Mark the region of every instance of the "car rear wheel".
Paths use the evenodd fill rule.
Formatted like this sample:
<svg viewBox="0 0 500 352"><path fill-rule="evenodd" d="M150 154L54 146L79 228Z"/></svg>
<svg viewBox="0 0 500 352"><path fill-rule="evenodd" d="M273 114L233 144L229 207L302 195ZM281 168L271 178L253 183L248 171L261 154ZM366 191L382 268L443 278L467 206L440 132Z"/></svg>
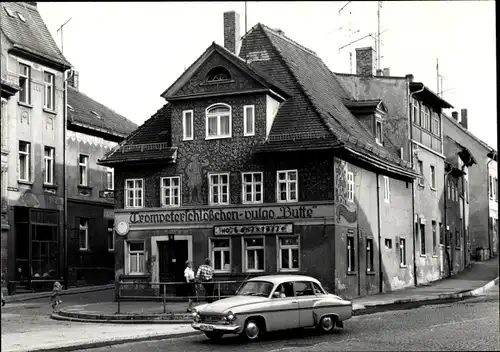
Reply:
<svg viewBox="0 0 500 352"><path fill-rule="evenodd" d="M323 316L320 320L317 326L317 328L320 332L327 333L332 332L334 329L336 324L336 320L338 320L333 316Z"/></svg>
<svg viewBox="0 0 500 352"><path fill-rule="evenodd" d="M214 340L215 341L220 340L223 336L223 334L219 332L205 332L205 334L210 340Z"/></svg>
<svg viewBox="0 0 500 352"><path fill-rule="evenodd" d="M242 337L247 341L255 341L259 339L261 337L262 333L262 326L258 320L254 319L250 319L245 322L244 328L241 334Z"/></svg>

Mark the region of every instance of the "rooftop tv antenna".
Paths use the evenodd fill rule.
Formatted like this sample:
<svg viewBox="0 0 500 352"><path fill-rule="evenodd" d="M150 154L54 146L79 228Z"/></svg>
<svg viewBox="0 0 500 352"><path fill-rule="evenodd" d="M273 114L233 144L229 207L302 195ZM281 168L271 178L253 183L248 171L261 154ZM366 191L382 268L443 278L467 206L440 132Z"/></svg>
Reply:
<svg viewBox="0 0 500 352"><path fill-rule="evenodd" d="M67 23L71 21L72 18L71 18L69 19L65 22L65 23L61 25L57 31L57 34L60 30L61 34L61 52L64 53L63 40L63 28Z"/></svg>

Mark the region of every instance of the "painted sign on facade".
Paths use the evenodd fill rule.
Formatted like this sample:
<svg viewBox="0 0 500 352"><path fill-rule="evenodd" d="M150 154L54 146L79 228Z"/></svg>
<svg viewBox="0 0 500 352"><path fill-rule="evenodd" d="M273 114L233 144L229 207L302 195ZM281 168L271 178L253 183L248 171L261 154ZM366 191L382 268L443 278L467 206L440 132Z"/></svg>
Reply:
<svg viewBox="0 0 500 352"><path fill-rule="evenodd" d="M293 224L266 224L264 225L253 225L231 226L218 226L214 227L214 233L216 236L229 235L241 235L264 234L289 234L293 233Z"/></svg>
<svg viewBox="0 0 500 352"><path fill-rule="evenodd" d="M336 157L334 163L335 187L334 191L335 207L335 223L345 226L356 226L357 222L357 206L354 198L355 194L355 174L349 170L349 164L345 161ZM352 200L349 198L351 193Z"/></svg>

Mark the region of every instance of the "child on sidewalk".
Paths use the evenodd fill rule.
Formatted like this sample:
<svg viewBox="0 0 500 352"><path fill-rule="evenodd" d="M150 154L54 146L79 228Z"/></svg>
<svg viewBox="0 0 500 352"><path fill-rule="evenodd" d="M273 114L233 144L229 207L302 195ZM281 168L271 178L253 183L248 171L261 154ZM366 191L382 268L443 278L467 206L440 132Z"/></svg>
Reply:
<svg viewBox="0 0 500 352"><path fill-rule="evenodd" d="M52 293L51 298L52 305L52 309L55 310L58 305L62 303L62 300L59 299L59 295L62 290L62 286L57 280L54 284Z"/></svg>

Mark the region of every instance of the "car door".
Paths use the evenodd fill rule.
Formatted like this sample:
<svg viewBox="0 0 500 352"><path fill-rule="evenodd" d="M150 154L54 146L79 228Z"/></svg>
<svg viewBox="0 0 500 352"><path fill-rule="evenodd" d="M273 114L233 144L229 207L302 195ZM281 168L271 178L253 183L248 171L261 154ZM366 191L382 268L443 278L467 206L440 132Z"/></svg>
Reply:
<svg viewBox="0 0 500 352"><path fill-rule="evenodd" d="M315 302L320 299L315 293L311 282L307 281L295 281L294 284L294 290L295 296L299 306L299 327L314 326L313 307Z"/></svg>
<svg viewBox="0 0 500 352"><path fill-rule="evenodd" d="M267 329L270 331L286 329L293 329L299 327L299 305L295 296L292 282L286 282L277 286L271 297L270 312L266 315ZM283 291L285 293L284 297L275 297L274 293Z"/></svg>

